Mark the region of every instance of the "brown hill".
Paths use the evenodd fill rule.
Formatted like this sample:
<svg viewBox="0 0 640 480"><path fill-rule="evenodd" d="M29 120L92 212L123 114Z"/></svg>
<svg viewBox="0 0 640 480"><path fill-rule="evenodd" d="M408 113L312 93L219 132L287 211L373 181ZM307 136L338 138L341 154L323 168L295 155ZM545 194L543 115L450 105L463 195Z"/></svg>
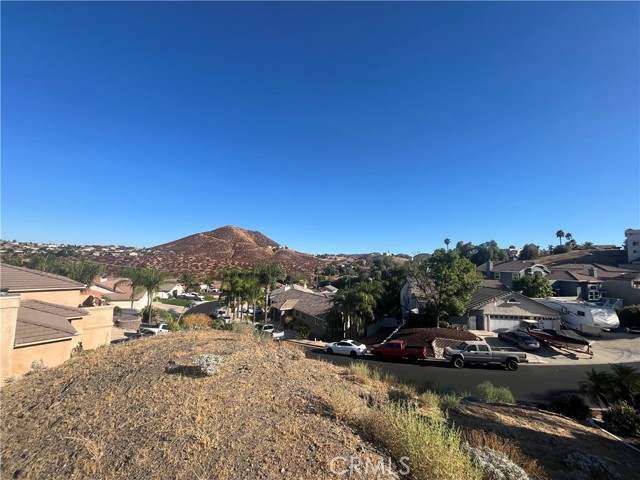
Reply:
<svg viewBox="0 0 640 480"><path fill-rule="evenodd" d="M148 266L177 275L188 272L198 275L217 275L221 270L230 268L251 269L255 264L280 262L287 273L299 272L311 280L317 265L325 265L326 261L307 254L288 249L259 232L246 230L235 226L225 226L212 231L195 234L151 248L148 253L138 257L108 258L107 263L116 266Z"/></svg>
<svg viewBox="0 0 640 480"><path fill-rule="evenodd" d="M2 408L0 412L0 478L190 479L207 478L226 479L399 478L402 457L406 457L412 478L433 480L478 478L459 454L459 438L445 434L441 426L446 422L468 434L475 430L481 440L491 440L490 447L506 445L510 457L528 470L529 478L613 479L637 477L640 459L626 446L590 426L556 415L512 405L502 406L462 403L463 412L450 411L449 419L439 411L440 400L428 391L419 395L414 388L392 380L380 383L381 373L374 374L361 362L348 369L309 359L293 345L265 342L249 331L238 333L207 331L184 332L133 341L84 353L55 368L37 371L2 388ZM619 473L610 476L594 469L592 476L566 464L567 457L576 452L598 456ZM343 467L351 458L377 465L380 461L389 466L389 475L337 474L333 466ZM216 376L200 375L193 358L203 354L219 356L223 361ZM487 471L484 478L499 478ZM415 414L404 414L410 405ZM510 444L519 445L520 455Z"/></svg>

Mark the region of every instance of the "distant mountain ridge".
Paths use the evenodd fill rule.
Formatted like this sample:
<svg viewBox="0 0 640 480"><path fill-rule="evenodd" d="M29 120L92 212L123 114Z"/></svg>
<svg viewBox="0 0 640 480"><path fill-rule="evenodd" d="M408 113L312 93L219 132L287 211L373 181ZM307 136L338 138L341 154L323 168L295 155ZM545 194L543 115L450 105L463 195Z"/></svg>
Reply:
<svg viewBox="0 0 640 480"><path fill-rule="evenodd" d="M198 233L173 241L153 247L149 250L159 253L138 257L133 262L131 258L116 262L116 264L132 263L151 267L177 275L188 272L199 275L217 275L223 269L235 268L248 269L259 263L281 263L287 273L297 272L303 274L309 278L313 277L316 266L329 263L325 260L317 258L312 255L291 250L257 231L251 231L235 226L226 226L211 231Z"/></svg>

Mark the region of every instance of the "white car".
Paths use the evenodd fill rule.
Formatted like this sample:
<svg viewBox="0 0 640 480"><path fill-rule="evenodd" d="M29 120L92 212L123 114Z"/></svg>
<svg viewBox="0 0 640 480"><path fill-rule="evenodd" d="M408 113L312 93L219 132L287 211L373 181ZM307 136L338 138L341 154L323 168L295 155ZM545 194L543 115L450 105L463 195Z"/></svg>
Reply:
<svg viewBox="0 0 640 480"><path fill-rule="evenodd" d="M329 354L338 354L349 355L355 358L362 355L366 354L367 350L367 346L363 344L354 340L344 339L338 342L327 343L324 348L324 351Z"/></svg>
<svg viewBox="0 0 640 480"><path fill-rule="evenodd" d="M190 292L192 293L187 293L182 295L182 298L189 300L203 301L205 300L204 296L201 295L195 292Z"/></svg>
<svg viewBox="0 0 640 480"><path fill-rule="evenodd" d="M259 323L255 325L256 331L259 333L273 333L275 329L273 324L263 324Z"/></svg>

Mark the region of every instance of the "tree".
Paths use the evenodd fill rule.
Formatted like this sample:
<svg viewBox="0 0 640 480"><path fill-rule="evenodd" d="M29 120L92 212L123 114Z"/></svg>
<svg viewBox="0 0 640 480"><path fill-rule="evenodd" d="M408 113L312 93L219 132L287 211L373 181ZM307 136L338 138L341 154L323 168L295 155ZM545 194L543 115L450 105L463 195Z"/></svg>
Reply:
<svg viewBox="0 0 640 480"><path fill-rule="evenodd" d="M589 248L593 247L593 243L588 241L586 241L585 243L584 241L583 247L586 249L591 249Z"/></svg>
<svg viewBox="0 0 640 480"><path fill-rule="evenodd" d="M158 291L165 282L168 277L168 273L161 272L153 268L143 268L140 273L140 277L141 287L145 289L148 295L147 306L150 313L150 318L149 322L153 323L153 309L151 308L154 292Z"/></svg>
<svg viewBox="0 0 640 480"><path fill-rule="evenodd" d="M571 241L573 238L572 234L570 233L566 233L564 236L567 241Z"/></svg>
<svg viewBox="0 0 640 480"><path fill-rule="evenodd" d="M179 276L178 282L183 286L186 291L190 291L194 290L196 285L198 285L197 279L194 274L188 272L184 272Z"/></svg>
<svg viewBox="0 0 640 480"><path fill-rule="evenodd" d="M565 236L565 234L563 230L558 230L555 235L555 236L559 238L560 245L562 245L562 238L566 237Z"/></svg>
<svg viewBox="0 0 640 480"><path fill-rule="evenodd" d="M285 276L283 266L279 263L273 263L269 264L258 264L254 266L254 273L258 276L259 282L265 290L265 321L269 310L269 296L271 291L275 288L277 280L281 279Z"/></svg>
<svg viewBox="0 0 640 480"><path fill-rule="evenodd" d="M554 292L548 279L539 272L535 272L534 275L527 275L512 282L512 289L515 291L521 291L526 296L530 298L543 298L553 296Z"/></svg>
<svg viewBox="0 0 640 480"><path fill-rule="evenodd" d="M476 265L481 265L485 263L489 260L496 261L501 261L508 260L508 254L503 250L499 246L495 240L490 240L492 241L482 243L476 247L475 252L471 255L470 260Z"/></svg>
<svg viewBox="0 0 640 480"><path fill-rule="evenodd" d="M447 237L444 241L445 244L448 252L449 249L449 245L451 242L452 241L448 238Z"/></svg>
<svg viewBox="0 0 640 480"><path fill-rule="evenodd" d="M78 262L72 262L69 266L68 273L68 277L80 283L84 283L87 290L94 282L96 277L104 273L105 271L105 265L86 260L82 260Z"/></svg>
<svg viewBox="0 0 640 480"><path fill-rule="evenodd" d="M447 252L443 249L437 249L429 259L407 262L406 266L407 272L407 277L414 280L417 289L425 303L425 313L433 322L436 327L439 321L453 315L460 315L464 313L466 304L475 290L480 286L481 277L476 271L474 264L465 258L461 258L456 250Z"/></svg>
<svg viewBox="0 0 640 480"><path fill-rule="evenodd" d="M603 405L608 408L610 408L612 380L612 376L607 372L600 372L592 368L591 372L586 372L588 380L579 382L579 386L581 391L586 394L593 403L599 406Z"/></svg>
<svg viewBox="0 0 640 480"><path fill-rule="evenodd" d="M122 272L123 279L118 281L114 285L114 289L116 289L122 285L129 285L131 288L131 293L130 297L131 303L131 308L133 308L133 303L136 295L140 294L144 289L142 275L143 275L142 270L134 267L128 267Z"/></svg>
<svg viewBox="0 0 640 480"><path fill-rule="evenodd" d="M522 249L519 256L519 260L532 260L538 258L540 255L540 251L538 246L534 244L525 244Z"/></svg>
<svg viewBox="0 0 640 480"><path fill-rule="evenodd" d="M364 334L364 327L375 320L375 310L378 300L383 296L384 292L381 282L375 282L367 283L364 282L355 284L355 286L342 289L337 292L333 300L335 310L340 313L342 320L342 330L346 336L358 336Z"/></svg>
<svg viewBox="0 0 640 480"><path fill-rule="evenodd" d="M231 299L234 303L234 316L238 306L238 299L241 298L243 285L242 272L236 268L221 271L222 277L222 291L226 294L228 304Z"/></svg>
<svg viewBox="0 0 640 480"><path fill-rule="evenodd" d="M571 247L568 245L556 245L553 250L553 254L560 254L567 253L571 251Z"/></svg>

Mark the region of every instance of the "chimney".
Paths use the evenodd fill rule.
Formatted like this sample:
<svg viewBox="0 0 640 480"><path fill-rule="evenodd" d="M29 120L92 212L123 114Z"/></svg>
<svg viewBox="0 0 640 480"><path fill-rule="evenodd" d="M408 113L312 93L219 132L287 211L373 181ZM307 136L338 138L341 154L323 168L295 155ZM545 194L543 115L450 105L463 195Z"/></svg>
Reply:
<svg viewBox="0 0 640 480"><path fill-rule="evenodd" d="M493 262L492 260L488 260L487 263L486 272L489 273L493 270Z"/></svg>
<svg viewBox="0 0 640 480"><path fill-rule="evenodd" d="M598 278L598 269L594 267L593 267L589 269L589 276L591 276L595 278Z"/></svg>

